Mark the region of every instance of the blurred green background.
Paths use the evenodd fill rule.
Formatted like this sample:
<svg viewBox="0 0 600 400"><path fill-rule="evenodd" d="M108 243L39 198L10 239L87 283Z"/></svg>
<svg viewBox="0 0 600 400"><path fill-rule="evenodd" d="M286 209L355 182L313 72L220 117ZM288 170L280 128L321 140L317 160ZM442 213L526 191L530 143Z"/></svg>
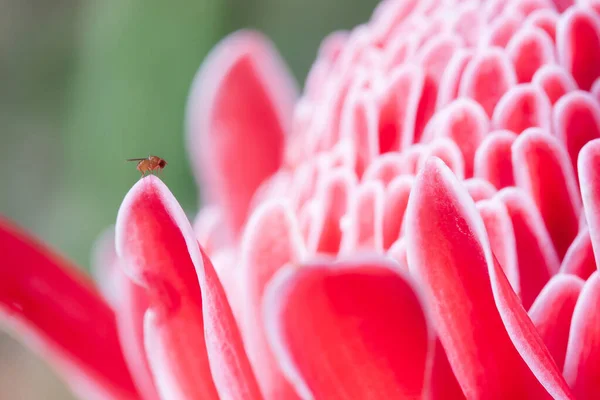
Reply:
<svg viewBox="0 0 600 400"><path fill-rule="evenodd" d="M125 163L123 159L156 153L170 162L162 177L185 209L192 214L197 208L196 191L183 144L183 119L185 103L192 78L208 51L226 34L243 27L259 29L272 39L301 85L315 57L320 41L330 31L348 28L367 20L377 0L59 0L0 0L0 212L31 231L84 267L89 267L90 246L101 231L114 222L117 210L126 192L140 177L134 167ZM62 385L46 367L6 336L0 336L0 400L71 399Z"/></svg>

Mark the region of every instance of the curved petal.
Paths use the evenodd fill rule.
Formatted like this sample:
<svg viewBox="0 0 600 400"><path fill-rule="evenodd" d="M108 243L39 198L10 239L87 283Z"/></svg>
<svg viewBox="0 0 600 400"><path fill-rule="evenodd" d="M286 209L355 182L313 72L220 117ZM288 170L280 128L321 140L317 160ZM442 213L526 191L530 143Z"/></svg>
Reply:
<svg viewBox="0 0 600 400"><path fill-rule="evenodd" d="M600 310L600 273L596 271L584 285L574 310L572 320L565 360L564 375L578 399L592 398L595 394L600 393Z"/></svg>
<svg viewBox="0 0 600 400"><path fill-rule="evenodd" d="M320 262L299 266L289 266L281 270L267 286L264 303L265 319L269 341L281 365L301 396L307 399L394 399L421 398L427 378L425 371L433 348L433 337L418 297L408 280L401 274L395 263L377 258L354 259L334 263Z"/></svg>
<svg viewBox="0 0 600 400"><path fill-rule="evenodd" d="M0 318L4 321L37 350L47 357L63 373L75 392L87 398L102 399L110 398L127 399L139 398L126 365L118 338L114 313L88 279L65 260L56 255L0 216Z"/></svg>
<svg viewBox="0 0 600 400"><path fill-rule="evenodd" d="M227 227L234 235L238 235L245 221L252 196L261 183L278 169L282 162L285 137L292 119L293 106L297 96L295 86L272 45L260 34L250 31L239 31L224 39L210 54L195 78L188 103L187 116L187 136L191 160L200 184L208 198L222 206Z"/></svg>
<svg viewBox="0 0 600 400"><path fill-rule="evenodd" d="M117 318L117 327L119 338L123 348L124 356L135 383L144 400L158 400L159 396L153 379L144 348L143 325L144 314L148 308L148 301L145 290L133 282L124 274L119 265L120 261L116 254L114 226L104 232L95 244L92 263L97 274L103 274L103 286L110 291L110 300Z"/></svg>
<svg viewBox="0 0 600 400"><path fill-rule="evenodd" d="M248 355L256 373L259 384L266 399L281 400L298 398L293 388L284 377L269 347L263 325L257 322L262 320L262 305L264 290L267 283L280 268L290 262L298 262L303 257L304 245L294 214L286 204L278 201L270 201L263 204L256 209L249 221L242 238L240 271L243 297L241 317L241 328Z"/></svg>
<svg viewBox="0 0 600 400"><path fill-rule="evenodd" d="M578 166L581 193L583 201L585 214L589 230L592 245L595 257L596 267L600 267L600 139L596 139L591 141L583 147L579 155Z"/></svg>
<svg viewBox="0 0 600 400"><path fill-rule="evenodd" d="M580 232L571 245L568 250L561 265L560 272L567 274L572 274L578 276L583 280L587 280L591 274L597 270L591 241L588 229L585 226Z"/></svg>
<svg viewBox="0 0 600 400"><path fill-rule="evenodd" d="M569 333L569 329L576 302L584 283L583 280L577 277L563 274L559 274L551 279L535 301L528 313L544 342L548 348L560 370L563 368Z"/></svg>
<svg viewBox="0 0 600 400"><path fill-rule="evenodd" d="M483 223L469 195L441 160L432 158L425 166L417 178L409 203L406 219L407 256L409 268L424 286L427 300L432 309L432 317L452 368L467 398L493 397L498 398L560 398L571 398L566 385L555 365L491 251Z"/></svg>
<svg viewBox="0 0 600 400"><path fill-rule="evenodd" d="M555 137L531 128L519 136L512 146L512 154L513 168L517 185L527 191L536 204L544 221L558 255L561 260L579 230L579 217L581 209L581 203L578 193L575 174L566 151Z"/></svg>
<svg viewBox="0 0 600 400"><path fill-rule="evenodd" d="M146 290L149 306L144 319L144 337L147 356L160 394L166 398L200 398L207 399L223 397L257 399L261 398L255 379L246 356L233 314L225 296L223 288L210 261L199 246L192 228L180 206L164 184L156 177L150 176L140 180L125 197L118 214L116 228L116 243L117 253L123 260L121 265L132 279Z"/></svg>

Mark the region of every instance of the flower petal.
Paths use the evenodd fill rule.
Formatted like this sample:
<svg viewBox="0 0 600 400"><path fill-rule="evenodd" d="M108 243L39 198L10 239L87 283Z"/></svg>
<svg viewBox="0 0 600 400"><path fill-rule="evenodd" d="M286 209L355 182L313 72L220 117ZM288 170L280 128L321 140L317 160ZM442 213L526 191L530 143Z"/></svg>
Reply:
<svg viewBox="0 0 600 400"><path fill-rule="evenodd" d="M223 397L261 399L257 384L244 351L240 335L222 286L210 261L199 246L192 228L180 206L164 184L156 177L150 176L140 180L125 197L118 214L116 228L116 247L126 273L146 290L150 305L144 319L144 334L147 357L161 396L168 398L215 398Z"/></svg>
<svg viewBox="0 0 600 400"><path fill-rule="evenodd" d="M302 397L308 399L394 399L421 398L427 377L425 372L433 346L433 338L418 297L408 280L401 274L396 265L382 259L372 258L358 259L340 261L335 263L317 262L311 265L289 266L279 272L267 287L264 304L266 325L269 341L280 363Z"/></svg>
<svg viewBox="0 0 600 400"><path fill-rule="evenodd" d="M114 227L110 227L98 240L95 245L94 257L92 261L94 270L105 275L104 285L110 288L112 305L117 318L117 327L119 339L122 345L124 356L135 383L144 400L158 400L159 398L148 362L144 346L143 327L144 314L148 308L148 301L145 290L126 276L119 265L120 261L116 253L115 244L115 234Z"/></svg>
<svg viewBox="0 0 600 400"><path fill-rule="evenodd" d="M499 101L493 113L492 122L496 129L507 129L519 134L526 129L532 127L541 127L548 131L550 127L551 105L550 101L542 89L532 84L520 84L509 90Z"/></svg>
<svg viewBox="0 0 600 400"><path fill-rule="evenodd" d="M511 155L511 147L517 137L517 135L510 131L502 130L489 133L481 143L476 151L474 162L474 176L488 181L493 184L496 188L501 189L505 187L514 186L514 179Z"/></svg>
<svg viewBox="0 0 600 400"><path fill-rule="evenodd" d="M581 151L578 162L578 167L580 182L581 193L583 201L585 214L595 257L596 268L600 268L600 139L595 139L584 146Z"/></svg>
<svg viewBox="0 0 600 400"><path fill-rule="evenodd" d="M554 132L569 153L573 165L573 169L577 172L577 159L582 147L589 141L600 137L600 108L597 101L588 93L580 91L576 91L565 95L555 104L554 109L553 118Z"/></svg>
<svg viewBox="0 0 600 400"><path fill-rule="evenodd" d="M563 368L569 335L569 329L574 308L584 283L582 279L570 275L560 274L553 277L544 288L535 301L528 313L530 317L541 337L551 354L559 369L562 370Z"/></svg>
<svg viewBox="0 0 600 400"><path fill-rule="evenodd" d="M585 283L574 309L565 360L564 373L565 378L570 385L577 398L593 398L595 394L600 393L600 307L600 274L597 270Z"/></svg>
<svg viewBox="0 0 600 400"><path fill-rule="evenodd" d="M578 276L583 280L587 280L593 272L597 270L591 241L588 229L586 227L582 229L569 248L561 264L560 273L571 274Z"/></svg>
<svg viewBox="0 0 600 400"><path fill-rule="evenodd" d="M554 63L554 44L551 38L541 29L533 27L526 27L519 30L511 39L507 46L506 50L514 66L518 82L523 83L531 82L535 73L542 65Z"/></svg>
<svg viewBox="0 0 600 400"><path fill-rule="evenodd" d="M238 234L245 221L252 197L258 186L280 167L283 157L284 134L289 131L296 94L295 86L272 45L259 33L248 31L239 31L224 39L211 53L198 73L191 89L187 112L187 132L191 159L204 195L222 206L227 227L234 235Z"/></svg>
<svg viewBox="0 0 600 400"><path fill-rule="evenodd" d="M0 308L0 317L31 345L49 359L64 375L75 392L85 398L104 399L108 398L131 399L139 398L125 362L117 334L115 316L110 307L96 290L91 281L74 267L5 219L0 217Z"/></svg>
<svg viewBox="0 0 600 400"><path fill-rule="evenodd" d="M555 137L541 132L536 129L530 129L523 133L514 143L512 147L513 168L517 185L527 191L539 209L558 255L562 259L572 241L578 233L581 204L574 172L567 153Z"/></svg>
<svg viewBox="0 0 600 400"><path fill-rule="evenodd" d="M281 400L298 398L293 388L284 377L269 347L263 325L257 321L262 321L262 306L263 296L266 284L281 267L290 262L298 262L304 255L304 245L293 213L286 204L278 201L273 200L263 204L256 209L249 221L242 238L241 247L241 263L240 268L243 298L241 318L241 327L248 356L256 373L259 384L266 399Z"/></svg>
<svg viewBox="0 0 600 400"><path fill-rule="evenodd" d="M517 83L517 79L514 68L505 53L498 48L490 47L483 50L469 62L464 71L463 77L460 82L459 94L472 98L482 106L488 116L491 116L496 105L502 96L513 86Z"/></svg>
<svg viewBox="0 0 600 400"><path fill-rule="evenodd" d="M451 365L465 395L469 398L486 397L493 393L493 398L550 398L570 398L566 385L534 328L489 248L483 224L468 194L441 160L432 158L418 176L410 198L407 213L407 252L409 268L424 285L427 303L432 309L432 317Z"/></svg>
<svg viewBox="0 0 600 400"><path fill-rule="evenodd" d="M528 309L544 286L552 276L558 272L560 265L560 261L553 246L552 242L537 208L526 194L517 188L505 188L498 193L498 198L504 203L511 219L515 238L519 269L520 295L524 307Z"/></svg>
<svg viewBox="0 0 600 400"><path fill-rule="evenodd" d="M557 25L556 39L558 56L561 63L571 74L575 79L581 89L586 90L590 89L594 81L600 74L600 22L597 15L591 10L578 7L572 7L562 14Z"/></svg>

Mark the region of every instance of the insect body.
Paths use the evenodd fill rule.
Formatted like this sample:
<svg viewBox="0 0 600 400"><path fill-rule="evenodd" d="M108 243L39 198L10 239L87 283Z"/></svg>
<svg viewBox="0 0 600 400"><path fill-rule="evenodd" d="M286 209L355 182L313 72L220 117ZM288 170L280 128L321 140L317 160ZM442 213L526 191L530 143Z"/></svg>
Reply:
<svg viewBox="0 0 600 400"><path fill-rule="evenodd" d="M137 161L137 170L141 172L143 178L147 172L151 173L155 171L160 171L168 164L165 160L157 156L150 155L146 158L141 158L127 159L127 161Z"/></svg>

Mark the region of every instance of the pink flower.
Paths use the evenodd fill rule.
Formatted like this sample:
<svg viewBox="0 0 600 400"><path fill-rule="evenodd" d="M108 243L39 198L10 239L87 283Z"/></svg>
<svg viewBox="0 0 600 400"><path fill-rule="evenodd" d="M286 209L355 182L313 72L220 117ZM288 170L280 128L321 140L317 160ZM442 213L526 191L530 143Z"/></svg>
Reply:
<svg viewBox="0 0 600 400"><path fill-rule="evenodd" d="M5 221L0 221L0 308L12 328L50 358L82 397L129 399L393 399L416 398L453 399L583 399L600 397L600 126L600 4L594 0L487 0L390 0L381 4L367 24L326 38L300 98L273 47L259 33L238 32L217 45L194 81L188 108L188 147L206 202L192 226L167 187L156 177L141 178L126 196L118 214L114 238L110 232L100 243L96 254L104 290L101 296L84 277Z"/></svg>

